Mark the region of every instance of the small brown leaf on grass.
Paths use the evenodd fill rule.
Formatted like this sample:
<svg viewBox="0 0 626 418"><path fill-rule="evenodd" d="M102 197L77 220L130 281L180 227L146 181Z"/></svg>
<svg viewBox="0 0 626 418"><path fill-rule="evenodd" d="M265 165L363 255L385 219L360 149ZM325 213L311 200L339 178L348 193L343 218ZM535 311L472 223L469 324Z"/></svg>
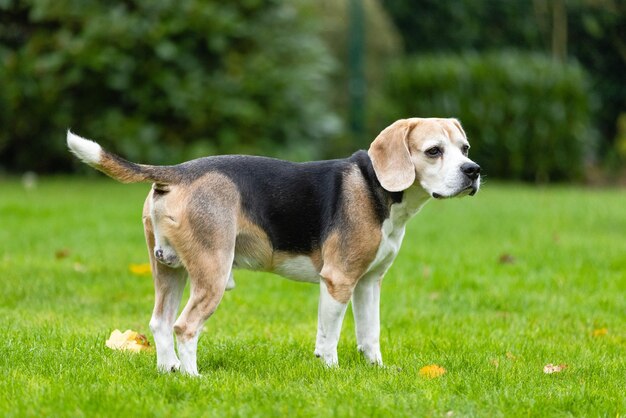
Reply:
<svg viewBox="0 0 626 418"><path fill-rule="evenodd" d="M606 328L599 328L601 329L597 329L593 330L592 335L594 337L600 337L604 336L608 334L608 329Z"/></svg>
<svg viewBox="0 0 626 418"><path fill-rule="evenodd" d="M568 367L566 364L552 365L554 364L550 363L546 365L545 365L543 369L544 374L549 374L558 373L564 370Z"/></svg>
<svg viewBox="0 0 626 418"><path fill-rule="evenodd" d="M69 257L71 253L69 249L65 248L63 248L55 251L55 258L58 260L63 259Z"/></svg>
<svg viewBox="0 0 626 418"><path fill-rule="evenodd" d="M141 276L150 275L151 271L150 264L146 263L142 263L144 264L130 264L129 267L129 271L133 274L137 276Z"/></svg>
<svg viewBox="0 0 626 418"><path fill-rule="evenodd" d="M516 262L516 258L510 254L506 253L504 253L500 255L498 260L500 264L513 264Z"/></svg>
<svg viewBox="0 0 626 418"><path fill-rule="evenodd" d="M114 330L109 338L106 342L106 346L115 350L126 350L134 352L138 352L142 350L148 349L150 345L145 335L136 332L131 330L127 330L123 333L117 329Z"/></svg>
<svg viewBox="0 0 626 418"><path fill-rule="evenodd" d="M446 370L442 367L438 365L434 364L422 367L419 371L419 375L426 378L431 379L439 377L446 373Z"/></svg>

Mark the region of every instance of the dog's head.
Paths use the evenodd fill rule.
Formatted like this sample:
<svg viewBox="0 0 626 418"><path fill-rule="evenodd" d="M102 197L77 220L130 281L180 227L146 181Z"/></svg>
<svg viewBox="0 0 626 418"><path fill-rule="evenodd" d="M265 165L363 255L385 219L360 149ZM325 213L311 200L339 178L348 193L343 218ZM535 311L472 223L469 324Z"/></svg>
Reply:
<svg viewBox="0 0 626 418"><path fill-rule="evenodd" d="M480 166L468 158L469 143L459 121L455 119L423 118L400 119L383 130L373 142L368 151L377 177L383 188L391 192L403 191L414 185L418 185L434 198L443 198L475 194L480 189Z"/></svg>

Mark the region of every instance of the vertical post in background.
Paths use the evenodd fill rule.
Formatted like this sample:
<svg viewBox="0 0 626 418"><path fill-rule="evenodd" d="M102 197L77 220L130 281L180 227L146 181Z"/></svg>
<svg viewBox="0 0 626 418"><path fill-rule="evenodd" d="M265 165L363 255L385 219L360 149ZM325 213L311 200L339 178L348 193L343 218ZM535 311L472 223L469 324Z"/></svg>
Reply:
<svg viewBox="0 0 626 418"><path fill-rule="evenodd" d="M364 10L362 0L349 0L349 29L348 38L349 70L348 83L349 105L349 123L351 133L358 143L362 142L365 132L365 101L366 89L364 71L365 33Z"/></svg>
<svg viewBox="0 0 626 418"><path fill-rule="evenodd" d="M567 60L567 12L565 0L553 0L552 5L553 18L552 37L552 51L553 59L558 62L565 63Z"/></svg>

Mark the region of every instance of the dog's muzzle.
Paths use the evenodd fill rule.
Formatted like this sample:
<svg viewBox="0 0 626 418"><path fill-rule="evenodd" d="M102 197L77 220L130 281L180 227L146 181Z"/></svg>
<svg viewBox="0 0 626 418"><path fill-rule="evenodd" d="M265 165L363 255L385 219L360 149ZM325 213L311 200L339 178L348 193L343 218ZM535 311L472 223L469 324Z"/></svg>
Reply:
<svg viewBox="0 0 626 418"><path fill-rule="evenodd" d="M443 199L455 197L461 197L467 195L474 196L478 190L479 180L473 182L469 185L458 192L451 195L445 196L435 192L432 193L432 197L436 199Z"/></svg>
<svg viewBox="0 0 626 418"><path fill-rule="evenodd" d="M459 167L461 171L465 177L465 186L461 188L458 192L448 196L445 196L435 192L432 193L432 196L437 199L447 198L452 197L458 197L466 195L474 196L478 190L480 182L480 175L481 169L479 165L473 162L466 162Z"/></svg>

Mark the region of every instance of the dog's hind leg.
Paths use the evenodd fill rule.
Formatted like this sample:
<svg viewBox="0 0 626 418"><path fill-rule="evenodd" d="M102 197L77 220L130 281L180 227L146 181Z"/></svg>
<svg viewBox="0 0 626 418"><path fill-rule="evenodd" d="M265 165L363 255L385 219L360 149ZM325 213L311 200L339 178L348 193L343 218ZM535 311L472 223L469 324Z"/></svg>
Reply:
<svg viewBox="0 0 626 418"><path fill-rule="evenodd" d="M191 290L188 302L174 325L178 351L181 363L181 372L190 375L198 375L197 362L197 346L199 334L206 320L213 314L220 302L228 284L233 264L237 231L238 204L236 189L222 178L208 177L204 188L195 192L188 202L186 208L186 221L183 228L171 237L172 243L177 250L189 274Z"/></svg>
<svg viewBox="0 0 626 418"><path fill-rule="evenodd" d="M197 362L197 344L199 335L204 323L214 312L219 304L226 289L234 256L234 238L232 248L219 251L213 251L207 254L202 254L197 259L189 263L188 268L191 286L191 293L188 302L174 325L174 329L178 345L178 351L181 362L181 372L192 376L198 375Z"/></svg>
<svg viewBox="0 0 626 418"><path fill-rule="evenodd" d="M150 322L150 328L153 334L156 346L157 356L157 369L166 372L177 370L181 367L174 348L173 326L186 282L186 271L182 268L172 268L163 264L156 259L154 250L155 244L154 230L150 216L143 215L144 230L149 253L155 288L155 301L153 313Z"/></svg>
<svg viewBox="0 0 626 418"><path fill-rule="evenodd" d="M185 277L186 273L184 269L172 269L157 262L156 273L154 274L155 294L155 303L150 325L155 340L157 355L157 368L161 371L167 372L178 370L180 366L175 350L173 333L176 316L186 282Z"/></svg>

